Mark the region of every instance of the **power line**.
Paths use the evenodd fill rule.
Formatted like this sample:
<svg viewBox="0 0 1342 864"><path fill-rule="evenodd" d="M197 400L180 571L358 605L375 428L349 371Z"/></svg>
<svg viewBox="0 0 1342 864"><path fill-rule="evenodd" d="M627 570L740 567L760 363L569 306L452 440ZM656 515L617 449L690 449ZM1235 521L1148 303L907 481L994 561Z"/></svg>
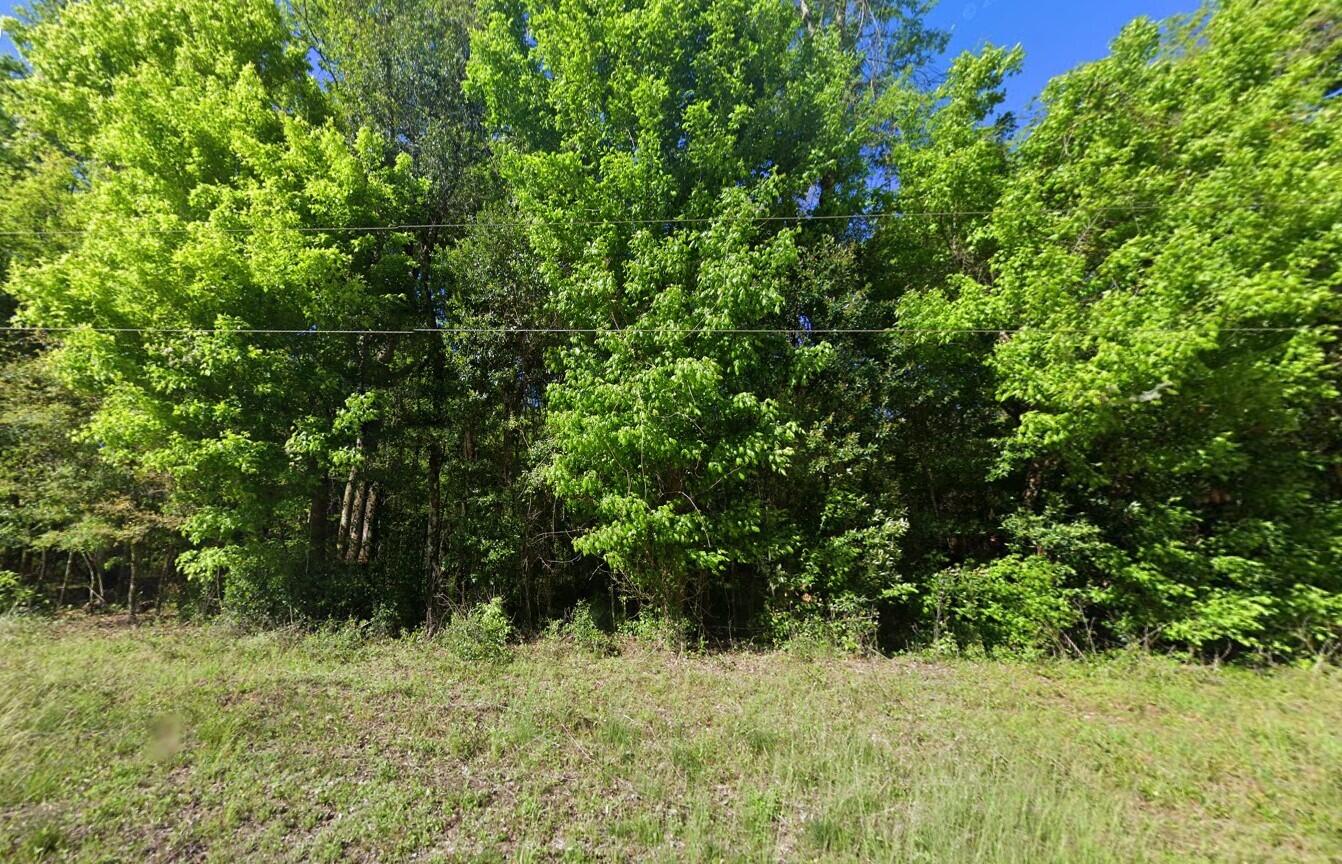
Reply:
<svg viewBox="0 0 1342 864"><path fill-rule="evenodd" d="M704 224L718 222L749 222L753 223L835 221L848 221L902 217L946 217L991 215L992 210L878 212L851 214L802 214L787 216L733 216L649 218L556 220L555 225L570 227L606 227L628 225ZM210 226L215 230L227 234L291 231L299 233L391 233L438 229L450 229L476 227L491 228L517 227L533 223L520 219L510 220L466 221L342 226L259 226L237 227ZM75 236L94 233L95 228L77 229L17 229L0 231L0 236ZM186 234L193 228L162 228L146 227L139 229L143 234ZM1150 208L1120 208L1126 211Z"/></svg>
<svg viewBox="0 0 1342 864"><path fill-rule="evenodd" d="M944 218L993 215L995 208L969 209L882 211L846 214L801 214L781 216L762 215L607 219L560 219L551 224L556 227L606 227L626 225L661 225L704 224L724 222L777 223L873 220L904 218ZM204 226L225 234L241 234L288 231L299 233L393 233L427 230L479 227L490 228L517 227L547 220L539 219L530 221L522 219L494 220L463 220L443 222L399 223L382 225L272 226L252 226L230 227L196 223L191 227L172 228L143 226L136 229L141 233L166 235L185 234ZM1137 204L1090 207L1078 205L1071 209L1045 209L1039 212L1049 215L1067 215L1077 212L1142 212L1160 209L1160 204L1143 203ZM0 236L80 236L97 232L92 228L0 230ZM1290 206L1310 206L1332 203L1329 199L1298 199ZM1253 209L1265 207L1262 201L1240 202ZM1285 206L1285 202L1276 202L1274 206Z"/></svg>
<svg viewBox="0 0 1342 864"><path fill-rule="evenodd" d="M326 329L141 327L54 326L0 326L0 333L27 334L88 332L118 334L223 335L347 336L464 335L514 335L539 334L562 335L782 335L796 336L819 335L874 335L951 333L982 334L1096 335L1094 331L1080 328L988 327L790 328L688 328L470 327L417 328L380 330L370 329ZM1298 325L1294 326L1238 326L1217 328L1219 333L1284 333L1323 329L1339 329L1342 325ZM1159 334L1187 335L1190 328L1136 328L1121 331L1128 335Z"/></svg>

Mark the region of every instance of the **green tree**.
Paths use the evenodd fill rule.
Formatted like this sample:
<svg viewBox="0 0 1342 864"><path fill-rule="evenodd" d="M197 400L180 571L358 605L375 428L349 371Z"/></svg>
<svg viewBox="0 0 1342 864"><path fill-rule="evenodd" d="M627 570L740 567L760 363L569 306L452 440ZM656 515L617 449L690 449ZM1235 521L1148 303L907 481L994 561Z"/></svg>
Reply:
<svg viewBox="0 0 1342 864"><path fill-rule="evenodd" d="M1322 647L1342 625L1338 426L1337 284L1342 204L1342 118L1337 98L1341 16L1332 4L1230 0L1207 13L1161 26L1141 19L1126 27L1107 58L1052 81L1043 96L1043 115L1020 142L983 243L991 252L989 268L971 267L905 298L902 320L911 326L1000 328L987 362L1009 422L990 475L1017 488L1017 513L1001 519L1001 531L1019 554L1044 557L1058 566L1100 633L1219 651L1247 648L1275 654ZM1025 559L1021 569L994 569L999 580L1041 572Z"/></svg>
<svg viewBox="0 0 1342 864"><path fill-rule="evenodd" d="M537 519L547 507L542 488L531 482L530 443L537 437L546 337L505 331L534 329L546 323L544 286L534 275L504 187L489 161L480 104L467 98L462 89L474 5L423 0L306 0L294 4L300 22L315 44L338 118L351 137L364 127L382 136L389 156L405 152L427 188L410 220L417 224L410 251L416 265L406 289L418 313L409 325L442 333L404 342L387 358L389 394L398 411L382 418L376 444L384 476L402 492L383 520L400 553L381 562L381 567L409 572L422 564L424 621L432 629L440 624L447 606L467 603L473 594L507 596L536 623L543 604L534 585L540 560L562 557L540 552L537 533L556 534L547 518L543 530ZM422 536L423 562L414 561L412 536Z"/></svg>
<svg viewBox="0 0 1342 864"><path fill-rule="evenodd" d="M278 8L264 0L188 3L138 0L67 5L19 31L18 38L34 74L14 84L24 126L70 155L79 198L72 206L82 231L65 254L34 261L10 277L24 322L74 328L56 353L63 372L77 387L100 397L86 432L110 462L164 475L171 481L171 504L194 548L182 556L189 572L200 577L225 573L234 602L265 612L326 610L339 603L338 590L314 590L331 548L371 544L371 516L346 538L331 538L328 473L342 473L358 460L357 430L382 409L361 375L367 359L382 348L368 340L307 334L308 329L377 328L403 304L402 289L410 262L402 235L344 230L350 227L394 223L423 190L404 159L388 168L380 142L368 134L352 145L324 118L325 102ZM295 333L248 334L251 328ZM152 328L111 332L92 328Z"/></svg>
<svg viewBox="0 0 1342 864"><path fill-rule="evenodd" d="M90 607L124 601L133 616L150 578L154 583L156 598L161 599L177 549L174 521L163 509L166 488L160 477L123 470L102 459L95 442L79 433L93 408L89 398L72 392L57 379L50 354L33 352L30 346L0 346L5 362L0 368L0 553L43 599L59 604L83 601Z"/></svg>
<svg viewBox="0 0 1342 864"><path fill-rule="evenodd" d="M806 425L805 388L837 355L830 341L743 330L806 327L796 315L799 282L813 265L809 242L786 218L807 213L807 199L823 189L864 189L861 152L869 130L852 122L854 85L862 61L840 34L820 27L809 33L800 12L784 3L737 0L685 0L596 7L562 1L487 5L467 73L498 136L499 165L525 217L558 320L590 333L576 334L552 356L557 376L546 393L554 453L544 472L563 502L585 522L574 547L602 559L626 586L673 620L701 608L716 577L757 578L816 546L783 490L809 435L828 433ZM858 530L876 529L886 544L899 529L878 507L867 508Z"/></svg>
<svg viewBox="0 0 1342 864"><path fill-rule="evenodd" d="M995 397L995 379L986 362L997 339L997 333L958 333L952 338L915 329L918 322L899 318L899 303L967 278L989 279L991 260L999 248L991 231L991 215L1011 177L1010 141L1015 118L1000 111L1004 80L1019 67L1022 51L991 48L954 59L944 80L929 89L906 87L886 91L877 108L883 138L873 150L881 173L890 183L878 193L879 208L893 216L880 220L862 249L863 267L873 285L872 301L881 307L881 326L910 327L887 336L879 351L881 402L891 415L884 451L904 491L909 523L903 568L905 579L923 589L919 596L906 589L887 617L887 638L898 641L927 639L938 626L936 613L924 615L931 574L947 566L994 557L1004 551L999 522L1015 505L1009 484L990 477L996 439L1007 433L1009 418ZM957 326L956 322L930 321L931 326Z"/></svg>

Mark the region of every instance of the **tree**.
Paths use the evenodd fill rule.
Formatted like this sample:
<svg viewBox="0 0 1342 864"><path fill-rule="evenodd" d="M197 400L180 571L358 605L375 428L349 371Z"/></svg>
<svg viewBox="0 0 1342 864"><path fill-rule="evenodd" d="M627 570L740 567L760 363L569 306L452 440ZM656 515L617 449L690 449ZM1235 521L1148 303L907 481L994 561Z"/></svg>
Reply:
<svg viewBox="0 0 1342 864"><path fill-rule="evenodd" d="M763 575L808 544L782 491L806 435L826 433L803 425L804 409L793 402L836 355L830 342L748 330L804 327L793 313L807 245L786 218L805 214L807 196L823 184L857 186L866 131L849 124L853 80L862 60L833 32L808 33L799 11L779 3L736 0L684 0L592 9L561 1L488 5L468 68L468 84L484 102L491 127L498 131L499 169L516 197L560 322L590 331L575 335L552 356L557 376L546 393L554 452L544 473L563 503L587 522L574 548L602 559L627 587L673 621L701 608L712 580L731 570ZM862 530L885 524L888 516L877 507L868 511Z"/></svg>
<svg viewBox="0 0 1342 864"><path fill-rule="evenodd" d="M990 48L954 59L944 80L930 89L904 87L886 92L877 108L883 138L875 148L880 172L890 187L878 191L879 208L892 216L879 221L862 249L863 265L873 286L873 301L881 306L881 325L897 328L880 347L881 403L891 415L885 451L904 490L909 522L903 567L905 580L920 591L905 590L887 617L887 639L925 640L935 626L923 613L932 574L948 566L990 558L1003 552L999 522L1015 506L1012 490L1000 480L989 479L996 440L1008 431L1009 417L995 397L996 382L986 362L999 335L992 332L924 333L917 326L958 327L964 322L941 320L921 321L898 310L962 279L987 279L997 246L991 230L991 215L1011 177L1012 115L999 113L1003 83L1019 66L1022 51Z"/></svg>
<svg viewBox="0 0 1342 864"><path fill-rule="evenodd" d="M102 460L93 443L79 435L79 429L90 408L86 400L68 391L56 378L48 355L9 351L0 370L0 558L7 558L34 589L58 603L83 599L92 607L124 598L133 618L137 593L146 583L135 565L150 558L169 559L173 556L173 523L163 509L165 488L159 478L122 471ZM78 592L75 581L87 576L88 593ZM164 579L160 576L155 587L161 592Z"/></svg>
<svg viewBox="0 0 1342 864"><path fill-rule="evenodd" d="M34 75L15 83L24 125L69 154L80 193L73 207L82 230L68 252L27 265L10 278L25 322L74 328L56 353L63 372L78 388L99 396L87 433L111 463L162 474L171 480L171 508L182 515L182 530L195 547L181 556L189 573L202 578L225 573L232 601L242 609L318 611L340 601L310 587L326 569L330 546L327 472L346 470L360 459L355 432L381 409L360 378L362 365L381 347L363 339L308 334L309 330L376 328L398 308L409 260L403 235L349 231L354 226L394 223L422 191L405 160L386 166L381 144L367 134L352 145L324 118L324 100L276 7L262 0L192 3L137 0L121 4L70 4L18 33ZM365 529L351 543L373 542ZM112 332L93 328L150 328Z"/></svg>
<svg viewBox="0 0 1342 864"><path fill-rule="evenodd" d="M1125 28L1108 56L1052 81L1025 129L1001 109L1003 81L1021 64L1020 49L963 54L935 82L925 73L947 36L925 25L926 0L483 0L43 1L11 23L22 59L0 62L0 317L46 332L5 332L0 366L0 603L71 599L135 604L148 573L180 563L208 603L273 620L351 616L434 630L459 608L495 596L530 627L581 602L586 620L635 614L683 635L821 639L894 645L934 641L1018 652L1131 642L1278 657L1326 651L1342 636L1342 364L1338 346L1342 15L1333 4L1231 0L1161 25L1142 19Z"/></svg>
<svg viewBox="0 0 1342 864"><path fill-rule="evenodd" d="M994 250L987 272L970 271L906 298L903 320L914 325L1001 328L987 361L1000 403L1012 419L990 474L1017 488L1017 509L1000 523L1019 555L1051 562L1056 578L1047 591L1073 590L1099 635L1167 642L1216 652L1247 648L1278 655L1318 647L1339 632L1340 614L1338 426L1337 277L1342 142L1337 100L1338 12L1307 2L1258 3L1232 0L1205 14L1159 26L1141 19L1125 28L1107 59L1081 67L1048 85L1043 116L1020 143L984 241ZM1024 570L996 570L1004 580Z"/></svg>
<svg viewBox="0 0 1342 864"><path fill-rule="evenodd" d="M410 252L416 263L408 288L418 315L408 325L441 333L408 342L387 358L393 401L403 408L380 423L377 447L387 473L415 507L396 507L389 528L407 539L396 544L408 552L408 535L423 532L423 620L431 630L441 622L448 606L463 603L475 592L512 597L536 616L532 585L538 556L535 515L546 503L536 500L527 442L534 437L544 371L544 336L494 332L500 327L530 329L546 324L544 288L528 269L506 192L490 163L479 102L468 99L462 90L474 5L420 0L372 3L364 0L306 0L294 4L300 21L316 47L338 118L350 136L367 127L383 138L389 155L405 153L427 188L410 220L417 224ZM384 566L406 570L417 566L404 554Z"/></svg>

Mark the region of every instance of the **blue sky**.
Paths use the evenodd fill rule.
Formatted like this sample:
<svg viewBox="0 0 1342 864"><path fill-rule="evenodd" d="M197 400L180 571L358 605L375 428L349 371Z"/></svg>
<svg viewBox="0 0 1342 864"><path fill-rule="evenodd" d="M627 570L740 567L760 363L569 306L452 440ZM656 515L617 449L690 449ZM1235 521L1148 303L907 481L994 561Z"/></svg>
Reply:
<svg viewBox="0 0 1342 864"><path fill-rule="evenodd" d="M1026 53L1023 71L1009 84L1006 108L1021 113L1050 78L1082 62L1105 56L1108 44L1126 22L1143 14L1157 19L1196 10L1201 0L942 0L930 19L935 26L952 31L951 56L989 42L1001 45L1022 44ZM12 0L0 0L0 11L8 16L17 4ZM7 37L2 43L4 50L13 50Z"/></svg>
<svg viewBox="0 0 1342 864"><path fill-rule="evenodd" d="M942 0L930 18L932 25L952 32L949 56L980 47L986 42L1007 46L1021 44L1026 52L1022 72L1008 84L1006 108L1020 114L1051 78L1083 62L1099 59L1107 54L1108 45L1127 22L1142 15L1156 19L1197 11L1201 0Z"/></svg>

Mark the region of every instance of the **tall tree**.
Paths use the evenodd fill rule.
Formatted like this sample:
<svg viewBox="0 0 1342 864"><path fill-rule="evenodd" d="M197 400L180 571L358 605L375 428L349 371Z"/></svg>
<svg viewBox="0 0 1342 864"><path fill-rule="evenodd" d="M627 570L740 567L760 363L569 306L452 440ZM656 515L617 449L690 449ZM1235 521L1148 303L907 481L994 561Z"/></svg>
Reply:
<svg viewBox="0 0 1342 864"><path fill-rule="evenodd" d="M382 419L378 439L379 455L402 488L422 491L401 498L418 506L396 508L396 532L423 531L424 621L433 629L449 605L477 590L527 596L532 540L523 511L531 511L531 494L521 492L530 466L525 442L539 412L538 400L524 396L543 376L543 338L496 331L503 327L532 329L544 323L537 282L514 253L519 244L505 190L489 162L480 104L467 98L462 90L474 5L436 0L304 0L293 7L315 46L337 113L350 134L367 127L383 137L389 154L406 153L428 188L411 220L416 223L411 251L416 263L407 291L419 313L410 326L442 333L410 341L388 358L402 411ZM486 224L475 224L478 211L489 208ZM386 566L412 567L404 558Z"/></svg>
<svg viewBox="0 0 1342 864"><path fill-rule="evenodd" d="M1000 522L1015 552L986 574L1002 596L1028 609L1028 592L1070 597L1104 635L1161 640L1216 651L1247 648L1274 653L1319 646L1336 636L1341 620L1338 395L1338 262L1342 248L1342 108L1337 99L1342 18L1330 4L1229 0L1208 13L1165 25L1141 19L1126 28L1104 61L1082 67L1051 83L1043 95L1044 115L1021 142L984 241L994 250L988 270L976 268L905 298L905 321L914 325L1001 329L987 362L1011 426L1000 442L990 476L1009 480L1019 492L1016 510Z"/></svg>
<svg viewBox="0 0 1342 864"><path fill-rule="evenodd" d="M887 337L881 353L883 403L891 414L887 444L893 472L904 486L909 522L904 569L907 580L920 586L921 594L906 593L888 618L890 638L924 638L929 630L920 605L926 600L928 574L954 564L991 557L1003 551L998 522L1015 504L1009 484L987 478L993 463L994 441L1006 433L1009 417L995 398L995 380L986 362L999 335L994 332L943 334L916 330L918 322L898 316L900 302L945 289L963 279L987 279L997 246L991 230L991 215L1011 177L1010 141L1015 119L1000 111L1004 80L1020 66L1021 51L990 48L956 57L943 81L928 89L908 87L888 90L877 106L883 138L874 149L884 183L877 196L881 210L892 215L879 221L862 250L864 267L873 285L873 301L882 306L882 325L903 328ZM955 327L957 322L938 321L935 326Z"/></svg>
<svg viewBox="0 0 1342 864"><path fill-rule="evenodd" d="M19 31L18 40L35 73L16 84L23 123L70 155L81 191L74 206L82 230L68 252L21 268L10 280L25 322L74 328L57 353L66 375L101 398L87 430L108 460L166 474L185 533L197 547L182 557L194 575L226 574L237 604L267 610L322 609L327 599L303 582L320 574L326 548L323 475L359 459L354 431L380 408L360 382L361 365L379 346L307 331L377 327L396 308L409 260L403 236L346 229L395 222L421 191L405 160L386 166L381 143L367 134L352 145L324 118L324 98L308 74L306 59L274 4L262 0L187 3L135 0L119 4L85 3L66 5Z"/></svg>
<svg viewBox="0 0 1342 864"><path fill-rule="evenodd" d="M794 315L795 284L804 274L802 234L786 218L806 214L808 197L824 182L857 184L866 131L850 124L852 84L862 59L833 32L808 33L799 10L781 3L743 0L683 0L610 6L547 1L487 5L468 69L470 85L483 100L498 138L500 169L517 199L562 323L592 332L574 335L555 355L557 377L547 392L554 453L545 474L563 501L587 521L574 547L604 560L625 585L674 620L699 608L714 577L743 568L759 577L807 543L782 497L761 492L784 481L803 442L799 396L836 353L829 342L749 330L803 327ZM877 526L889 518L877 508L865 514Z"/></svg>

